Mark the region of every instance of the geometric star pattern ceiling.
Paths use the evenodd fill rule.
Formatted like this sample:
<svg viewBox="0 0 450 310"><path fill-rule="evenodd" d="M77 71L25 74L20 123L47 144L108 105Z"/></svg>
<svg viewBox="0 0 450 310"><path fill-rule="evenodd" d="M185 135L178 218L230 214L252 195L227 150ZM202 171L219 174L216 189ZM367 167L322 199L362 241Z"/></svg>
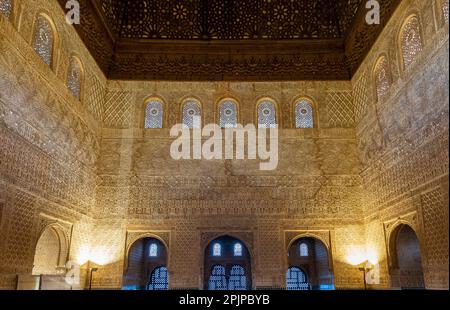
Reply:
<svg viewBox="0 0 450 310"><path fill-rule="evenodd" d="M276 40L291 39L334 39L343 38L363 0L319 0L315 1L307 0L180 0L176 1L132 0L123 1L119 0L102 0L101 5L102 12L119 37L123 38L154 39L179 39L183 40L198 39L240 40L245 39L272 39Z"/></svg>
<svg viewBox="0 0 450 310"><path fill-rule="evenodd" d="M218 81L349 80L368 52L401 0L381 0L381 25L367 25L365 18L367 11L364 0L80 0L81 13L81 24L74 27L108 79L141 80ZM59 0L61 6L65 9L66 0Z"/></svg>

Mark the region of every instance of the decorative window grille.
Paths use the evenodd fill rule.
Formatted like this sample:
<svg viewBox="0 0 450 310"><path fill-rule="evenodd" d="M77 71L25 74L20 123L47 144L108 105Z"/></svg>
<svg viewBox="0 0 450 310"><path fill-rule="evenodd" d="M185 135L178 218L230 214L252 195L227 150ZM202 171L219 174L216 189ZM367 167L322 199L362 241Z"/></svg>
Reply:
<svg viewBox="0 0 450 310"><path fill-rule="evenodd" d="M82 69L81 64L75 57L71 57L69 67L68 73L67 86L69 90L76 99L79 100L81 99L81 91L82 75L83 73Z"/></svg>
<svg viewBox="0 0 450 310"><path fill-rule="evenodd" d="M197 101L193 100L189 100L184 104L183 109L183 125L188 128L201 128L201 109L200 105Z"/></svg>
<svg viewBox="0 0 450 310"><path fill-rule="evenodd" d="M261 128L276 128L277 124L277 113L275 104L271 101L262 101L258 106L258 127Z"/></svg>
<svg viewBox="0 0 450 310"><path fill-rule="evenodd" d="M240 243L236 243L234 246L234 256L242 256L243 252L242 254L242 244Z"/></svg>
<svg viewBox="0 0 450 310"><path fill-rule="evenodd" d="M443 0L442 7L442 12L444 19L445 23L448 23L449 21L449 0Z"/></svg>
<svg viewBox="0 0 450 310"><path fill-rule="evenodd" d="M8 18L10 17L12 10L12 1L10 0L0 0L0 14L2 14Z"/></svg>
<svg viewBox="0 0 450 310"><path fill-rule="evenodd" d="M289 290L310 290L310 286L307 280L307 276L303 270L297 267L290 267L287 272L286 277L286 289Z"/></svg>
<svg viewBox="0 0 450 310"><path fill-rule="evenodd" d="M247 290L247 281L244 268L240 266L233 266L231 270L229 279L228 284L228 289L231 290Z"/></svg>
<svg viewBox="0 0 450 310"><path fill-rule="evenodd" d="M53 58L54 38L54 34L51 26L49 21L43 16L39 15L37 18L33 41L33 47L36 52L47 65L51 66Z"/></svg>
<svg viewBox="0 0 450 310"><path fill-rule="evenodd" d="M222 254L221 244L217 243L216 242L213 246L213 256L221 256Z"/></svg>
<svg viewBox="0 0 450 310"><path fill-rule="evenodd" d="M228 289L225 274L225 267L218 265L217 265L212 268L211 274L208 281L208 289L211 290L226 290Z"/></svg>
<svg viewBox="0 0 450 310"><path fill-rule="evenodd" d="M313 128L314 126L314 122L313 109L311 104L308 100L304 99L301 99L296 105L295 110L296 128Z"/></svg>
<svg viewBox="0 0 450 310"><path fill-rule="evenodd" d="M238 123L237 110L237 106L235 102L228 100L227 101L223 101L220 105L219 109L220 125L221 128L236 128Z"/></svg>
<svg viewBox="0 0 450 310"><path fill-rule="evenodd" d="M163 128L163 116L164 112L163 109L163 105L160 101L156 100L152 100L147 103L145 117L145 128L150 129L148 128L155 129L159 129Z"/></svg>
<svg viewBox="0 0 450 310"><path fill-rule="evenodd" d="M168 290L168 272L167 268L163 266L164 267L159 267L154 270L151 275L151 279L149 284L148 286L148 290Z"/></svg>
<svg viewBox="0 0 450 310"><path fill-rule="evenodd" d="M307 244L305 243L301 243L299 246L299 255L302 257L308 257L309 255L309 249Z"/></svg>
<svg viewBox="0 0 450 310"><path fill-rule="evenodd" d="M389 69L387 57L383 56L378 60L374 70L375 79L375 83L377 94L378 99L382 99L387 94L390 87L391 79L390 71Z"/></svg>
<svg viewBox="0 0 450 310"><path fill-rule="evenodd" d="M406 68L412 63L413 63L422 50L423 49L421 36L420 31L420 25L419 20L417 16L413 16L408 19L403 28L401 34L400 40L402 52L404 67Z"/></svg>
<svg viewBox="0 0 450 310"><path fill-rule="evenodd" d="M149 256L152 257L157 257L158 255L158 245L156 243L152 243L149 248Z"/></svg>

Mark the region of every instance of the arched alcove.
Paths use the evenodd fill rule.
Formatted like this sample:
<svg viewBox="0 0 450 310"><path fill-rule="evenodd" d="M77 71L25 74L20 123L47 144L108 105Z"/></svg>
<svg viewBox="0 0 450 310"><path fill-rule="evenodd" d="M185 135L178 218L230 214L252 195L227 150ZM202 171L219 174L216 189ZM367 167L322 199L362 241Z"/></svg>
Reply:
<svg viewBox="0 0 450 310"><path fill-rule="evenodd" d="M64 267L67 259L67 255L68 247L66 238L64 233L58 226L54 225L44 229L40 236L36 245L32 275L56 275L60 273L60 268Z"/></svg>
<svg viewBox="0 0 450 310"><path fill-rule="evenodd" d="M251 260L250 253L245 244L239 239L229 236L223 236L213 240L206 246L204 256L204 289L209 290L249 290L252 286Z"/></svg>
<svg viewBox="0 0 450 310"><path fill-rule="evenodd" d="M318 239L311 237L301 237L293 242L289 248L288 253L288 270L286 276L286 288L289 290L325 290L334 289L334 277L330 267L329 254L326 245Z"/></svg>
<svg viewBox="0 0 450 310"><path fill-rule="evenodd" d="M126 269L124 273L123 284L123 289L128 290L168 290L169 280L167 267L168 255L168 251L165 245L159 239L151 237L144 237L134 242L130 247L128 252Z"/></svg>
<svg viewBox="0 0 450 310"><path fill-rule="evenodd" d="M425 289L423 273L421 251L419 241L415 232L409 225L403 224L399 224L391 234L389 243L391 258L391 271L390 269L392 287L404 289Z"/></svg>

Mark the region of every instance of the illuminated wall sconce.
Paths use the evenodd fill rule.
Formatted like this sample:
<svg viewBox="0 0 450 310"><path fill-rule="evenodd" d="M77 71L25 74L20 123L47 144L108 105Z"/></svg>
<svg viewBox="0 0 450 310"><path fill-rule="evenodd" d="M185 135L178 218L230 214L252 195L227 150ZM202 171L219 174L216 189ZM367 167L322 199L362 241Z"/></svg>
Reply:
<svg viewBox="0 0 450 310"><path fill-rule="evenodd" d="M90 266L92 265L92 262L90 261L88 261L88 265L89 281L89 290L93 289L92 288L92 284L93 274L94 272L98 271L98 268Z"/></svg>
<svg viewBox="0 0 450 310"><path fill-rule="evenodd" d="M365 261L358 265L358 270L363 272L364 290L367 290L367 275L370 271L374 269L374 265L368 260Z"/></svg>

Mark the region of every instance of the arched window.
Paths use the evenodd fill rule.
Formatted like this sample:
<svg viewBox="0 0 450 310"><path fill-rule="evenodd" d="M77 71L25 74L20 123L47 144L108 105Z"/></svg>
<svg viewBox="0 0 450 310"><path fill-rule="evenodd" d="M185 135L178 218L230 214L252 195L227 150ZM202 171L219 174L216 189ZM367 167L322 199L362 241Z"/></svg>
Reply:
<svg viewBox="0 0 450 310"><path fill-rule="evenodd" d="M415 60L418 55L422 50L422 42L420 30L420 25L419 20L417 16L413 15L406 21L402 29L400 36L400 44L402 53L404 68L407 68Z"/></svg>
<svg viewBox="0 0 450 310"><path fill-rule="evenodd" d="M81 62L75 57L71 57L70 61L69 66L67 81L67 86L69 90L76 99L79 100L81 99L81 88L83 77L83 71Z"/></svg>
<svg viewBox="0 0 450 310"><path fill-rule="evenodd" d="M151 275L150 281L148 285L148 290L168 290L168 272L167 268L163 266L164 267L159 267L154 270Z"/></svg>
<svg viewBox="0 0 450 310"><path fill-rule="evenodd" d="M308 245L305 243L301 243L299 246L299 254L301 257L305 257L309 256L309 252Z"/></svg>
<svg viewBox="0 0 450 310"><path fill-rule="evenodd" d="M247 283L246 279L245 270L242 266L233 266L230 273L229 281L228 286L228 290L247 290Z"/></svg>
<svg viewBox="0 0 450 310"><path fill-rule="evenodd" d="M277 125L277 112L275 103L269 100L265 100L260 103L259 103L257 111L258 115L258 127L261 128L275 128Z"/></svg>
<svg viewBox="0 0 450 310"><path fill-rule="evenodd" d="M221 245L220 243L215 243L213 246L213 256L221 256L222 253L220 252L222 252Z"/></svg>
<svg viewBox="0 0 450 310"><path fill-rule="evenodd" d="M211 290L227 290L227 283L225 275L225 267L224 267L220 265L215 265L217 266L213 266L208 282L208 289Z"/></svg>
<svg viewBox="0 0 450 310"><path fill-rule="evenodd" d="M295 290L309 290L334 289L334 276L329 263L329 259L328 250L325 244L321 241L312 237L303 237L293 242L288 251L288 264L289 268L286 275L286 284L288 289Z"/></svg>
<svg viewBox="0 0 450 310"><path fill-rule="evenodd" d="M377 96L378 100L382 99L388 92L391 82L391 78L388 61L386 57L385 56L381 56L378 60L375 66L374 71L375 84L376 88Z"/></svg>
<svg viewBox="0 0 450 310"><path fill-rule="evenodd" d="M188 128L201 128L201 107L199 102L195 100L189 100L184 103L183 108L182 115L183 113L183 125Z"/></svg>
<svg viewBox="0 0 450 310"><path fill-rule="evenodd" d="M10 17L12 9L12 0L0 0L0 14L2 14L8 18Z"/></svg>
<svg viewBox="0 0 450 310"><path fill-rule="evenodd" d="M149 100L151 101L147 102L145 116L145 128L159 129L163 128L163 114L164 114L162 101L157 100Z"/></svg>
<svg viewBox="0 0 450 310"><path fill-rule="evenodd" d="M313 128L314 126L314 118L312 105L310 101L306 99L301 99L303 100L298 101L295 108L296 128Z"/></svg>
<svg viewBox="0 0 450 310"><path fill-rule="evenodd" d="M223 128L236 128L238 123L238 111L236 103L230 100L226 100L222 101L219 107L220 127Z"/></svg>
<svg viewBox="0 0 450 310"><path fill-rule="evenodd" d="M54 43L55 35L49 20L43 16L39 15L36 20L33 41L33 47L36 52L41 58L44 62L50 66L52 66L53 56Z"/></svg>
<svg viewBox="0 0 450 310"><path fill-rule="evenodd" d="M242 256L242 244L238 243L237 242L234 246L234 256Z"/></svg>
<svg viewBox="0 0 450 310"><path fill-rule="evenodd" d="M204 278L204 289L211 289L215 290L219 289L244 290L251 288L251 261L250 254L244 243L240 240L230 236L222 236L211 241L205 249L203 274Z"/></svg>
<svg viewBox="0 0 450 310"><path fill-rule="evenodd" d="M157 257L158 255L158 245L156 243L152 243L151 245L150 243L149 252L149 256L152 257Z"/></svg>
<svg viewBox="0 0 450 310"><path fill-rule="evenodd" d="M307 277L305 273L303 270L297 267L290 267L287 272L286 275L286 289L289 290L310 290L310 286L308 283Z"/></svg>
<svg viewBox="0 0 450 310"><path fill-rule="evenodd" d="M443 0L442 5L442 12L445 23L448 23L449 21L449 0Z"/></svg>

